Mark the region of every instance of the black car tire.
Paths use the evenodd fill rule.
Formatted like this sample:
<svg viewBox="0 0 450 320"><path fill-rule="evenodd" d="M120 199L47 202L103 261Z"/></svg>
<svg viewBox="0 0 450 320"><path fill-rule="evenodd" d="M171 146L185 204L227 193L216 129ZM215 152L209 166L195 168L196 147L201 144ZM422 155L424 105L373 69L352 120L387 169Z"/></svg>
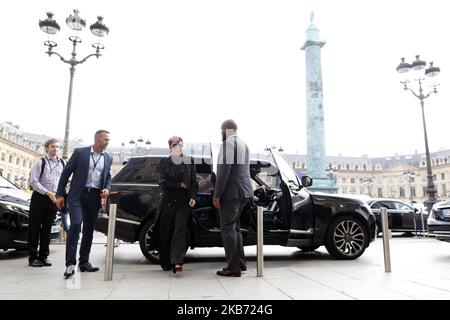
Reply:
<svg viewBox="0 0 450 320"><path fill-rule="evenodd" d="M149 221L145 223L139 234L139 243L141 251L146 258L151 262L155 264L160 264L159 254L158 250L150 248L150 243L152 232L150 229L154 223L153 221ZM185 252L187 252L189 248L190 236L190 232L189 227L186 231L186 248Z"/></svg>
<svg viewBox="0 0 450 320"><path fill-rule="evenodd" d="M151 239L152 233L151 227L153 226L154 222L150 220L145 223L141 230L139 234L139 240L140 248L144 256L151 262L155 264L159 264L160 260L159 259L159 254L157 249L154 249L150 248L150 244L149 244Z"/></svg>
<svg viewBox="0 0 450 320"><path fill-rule="evenodd" d="M313 246L303 246L299 247L301 246L297 247L303 251L307 252L311 252L314 251L320 247L320 245L317 245Z"/></svg>
<svg viewBox="0 0 450 320"><path fill-rule="evenodd" d="M327 251L336 258L342 260L350 260L355 259L362 255L368 244L369 238L366 229L360 220L350 215L345 215L337 218L330 224L326 237L325 244Z"/></svg>

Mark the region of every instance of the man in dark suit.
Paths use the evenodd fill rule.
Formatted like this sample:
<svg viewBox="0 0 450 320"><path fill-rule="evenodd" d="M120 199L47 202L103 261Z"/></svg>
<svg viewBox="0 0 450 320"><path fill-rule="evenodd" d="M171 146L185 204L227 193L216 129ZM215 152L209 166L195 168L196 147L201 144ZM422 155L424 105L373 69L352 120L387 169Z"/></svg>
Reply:
<svg viewBox="0 0 450 320"><path fill-rule="evenodd" d="M56 195L58 208L63 207L65 200L67 203L71 222L66 243L66 269L64 276L67 278L74 274L75 270L77 246L82 224L83 226L79 262L79 267L81 272L94 272L100 269L97 267L93 267L89 261L89 256L92 244L93 234L101 204L101 198L105 198L109 195L109 191L111 187L111 178L110 169L112 162L112 155L104 151L110 142L109 132L105 130L100 130L95 133L95 141L93 145L88 147L75 149L63 171L60 178ZM66 200L64 198L65 190L69 177L73 174L68 195Z"/></svg>
<svg viewBox="0 0 450 320"><path fill-rule="evenodd" d="M227 261L227 266L221 270L217 271L217 275L240 277L242 271L246 271L246 261L244 252L242 235L240 229L240 216L243 208L253 196L253 190L251 185L250 168L249 150L246 144L236 135L237 129L236 123L232 120L227 120L221 125L223 143L219 154L213 204L219 211L221 233Z"/></svg>

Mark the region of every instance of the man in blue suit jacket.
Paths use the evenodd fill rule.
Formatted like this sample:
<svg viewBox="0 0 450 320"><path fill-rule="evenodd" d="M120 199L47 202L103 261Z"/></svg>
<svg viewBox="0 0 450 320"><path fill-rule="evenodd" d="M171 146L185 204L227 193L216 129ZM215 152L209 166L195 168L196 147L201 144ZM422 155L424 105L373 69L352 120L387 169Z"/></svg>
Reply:
<svg viewBox="0 0 450 320"><path fill-rule="evenodd" d="M96 132L94 145L88 147L75 149L71 157L64 168L60 178L56 195L58 208L63 208L65 200L64 196L69 177L73 174L68 195L66 200L69 210L70 220L71 222L66 244L66 269L64 276L67 278L74 274L75 270L77 246L81 229L81 225L83 225L79 262L79 267L81 272L94 272L100 269L97 267L93 267L89 261L89 256L92 244L93 234L101 204L101 197L108 197L111 186L111 179L110 168L113 160L110 154L104 151L108 145L110 140L108 131L104 130L100 130Z"/></svg>

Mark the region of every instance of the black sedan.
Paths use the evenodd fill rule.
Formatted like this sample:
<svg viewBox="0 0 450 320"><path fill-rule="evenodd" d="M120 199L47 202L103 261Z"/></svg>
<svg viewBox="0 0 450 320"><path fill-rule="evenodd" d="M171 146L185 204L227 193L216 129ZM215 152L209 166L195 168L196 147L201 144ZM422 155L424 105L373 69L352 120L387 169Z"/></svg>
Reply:
<svg viewBox="0 0 450 320"><path fill-rule="evenodd" d="M0 175L0 249L6 250L9 249L18 249L20 250L27 249L28 227L29 214L30 194L22 190L12 183ZM61 219L59 214L58 214L52 226L51 233L51 239L56 240L60 238Z"/></svg>
<svg viewBox="0 0 450 320"><path fill-rule="evenodd" d="M306 176L299 179L289 162L281 155L273 150L267 150L266 153L257 155L250 165L255 194L254 201L244 208L240 221L245 245L255 245L257 241L256 223L257 219L257 206L263 206L264 244L297 247L303 250L310 251L324 245L330 254L339 259L357 259L375 238L375 217L367 204L359 200L328 194L315 194L308 192L306 188L312 184L312 179ZM157 248L152 247L152 229L158 214L158 206L160 198L159 175L159 164L162 156L134 157L114 176L108 204L112 203L117 204L116 232L115 237L123 241L132 242L138 241L145 257L152 262L158 263ZM189 223L189 244L190 248L201 247L223 247L220 233L218 212L212 205L212 200L215 165L211 159L216 159L212 154L207 157L193 157L197 172L199 187L194 208ZM105 213L98 221L96 230L107 234L108 224L108 217Z"/></svg>
<svg viewBox="0 0 450 320"><path fill-rule="evenodd" d="M402 201L396 199L380 198L372 199L367 201L376 217L377 229L378 233L381 233L382 229L381 216L381 208L386 208L388 215L388 225L390 230L394 232L405 232L411 235L417 232L422 232L422 218L418 209ZM426 230L427 226L427 222L428 213L423 213L423 219Z"/></svg>
<svg viewBox="0 0 450 320"><path fill-rule="evenodd" d="M433 205L432 209L428 218L428 226L430 234L435 235L438 240L450 242L450 201L449 200L443 201L437 203Z"/></svg>

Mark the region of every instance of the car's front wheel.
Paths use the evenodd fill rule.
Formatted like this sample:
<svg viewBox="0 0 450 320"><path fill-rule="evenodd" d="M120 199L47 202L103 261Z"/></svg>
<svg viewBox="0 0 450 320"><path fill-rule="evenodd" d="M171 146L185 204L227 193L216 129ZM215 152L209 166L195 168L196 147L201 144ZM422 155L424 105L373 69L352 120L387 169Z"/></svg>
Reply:
<svg viewBox="0 0 450 320"><path fill-rule="evenodd" d="M363 254L369 242L367 231L360 220L352 216L347 215L336 218L329 227L326 237L325 245L328 252L337 259L346 260L356 259Z"/></svg>
<svg viewBox="0 0 450 320"><path fill-rule="evenodd" d="M153 226L153 221L148 221L143 227L140 232L139 236L139 240L140 248L144 256L151 262L157 264L159 264L160 260L159 257L159 253L157 249L152 248L152 240L153 232L151 227Z"/></svg>

